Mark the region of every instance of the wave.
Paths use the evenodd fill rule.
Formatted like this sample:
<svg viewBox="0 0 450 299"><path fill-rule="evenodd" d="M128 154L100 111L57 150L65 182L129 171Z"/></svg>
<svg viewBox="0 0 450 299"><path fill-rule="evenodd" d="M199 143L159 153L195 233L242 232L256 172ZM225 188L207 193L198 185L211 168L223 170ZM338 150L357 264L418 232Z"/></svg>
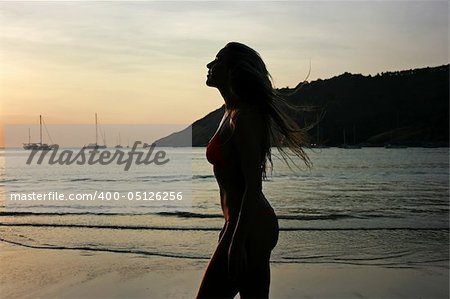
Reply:
<svg viewBox="0 0 450 299"><path fill-rule="evenodd" d="M193 180L197 180L212 179L214 178L214 175L193 175L192 178Z"/></svg>
<svg viewBox="0 0 450 299"><path fill-rule="evenodd" d="M390 268L399 269L416 269L420 268L424 266L428 268L433 263L447 263L450 259L440 259L419 261L411 262L407 261L391 262L375 262L368 260L353 261L342 259L344 260L323 260L325 261L312 260L296 259L286 260L280 259L282 260L277 260L271 261L271 263L282 264L341 264L345 265L366 266L370 266ZM448 269L448 265L441 265L437 264L432 266Z"/></svg>
<svg viewBox="0 0 450 299"><path fill-rule="evenodd" d="M353 265L376 266L381 266L391 268L417 268L423 265L429 266L432 263L446 263L450 260L447 258L443 258L426 260L406 261L388 261L394 258L402 257L404 255L400 254L398 255L389 255L385 257L358 259L338 258L331 256L307 256L294 258L284 257L272 260L271 263L280 264L342 264ZM88 244L88 246L67 246L47 244L42 244L38 245L22 243L17 241L8 240L0 237L0 241L22 247L37 249L60 250L73 250L82 251L105 252L115 253L132 254L170 258L197 260L209 260L210 256L188 255L179 253L155 252L132 249L108 248L96 247L96 244ZM448 269L448 265L442 265L441 267ZM388 260L383 263L382 260ZM439 264L435 265L439 267Z"/></svg>
<svg viewBox="0 0 450 299"><path fill-rule="evenodd" d="M214 179L215 176L211 174L202 174L194 175L190 176L186 174L187 175L162 175L156 176L152 175L138 176L133 178L133 179L144 182L149 181L167 181L165 180L174 181L189 181L190 179L195 180L203 180ZM76 178L68 180L72 182L85 181L98 181L96 182L105 181L117 181L115 180L86 178ZM272 176L275 178L281 178L296 179L300 177L304 177L304 175L281 174L277 174ZM116 180L119 181L125 181L123 180Z"/></svg>
<svg viewBox="0 0 450 299"><path fill-rule="evenodd" d="M0 237L0 241L11 244L35 249L40 249L63 250L78 250L91 251L102 252L123 253L144 255L165 257L172 258L190 259L201 260L208 260L210 257L202 256L193 256L171 253L166 253L152 252L140 250L125 249L111 248L103 248L84 246L76 246L72 247L66 246L45 244L43 245L31 245L5 239Z"/></svg>
<svg viewBox="0 0 450 299"><path fill-rule="evenodd" d="M360 216L357 216L345 214L336 214L314 215L307 215L277 215L278 220L334 220L346 218L360 218ZM176 211L172 212L161 212L155 213L162 216L171 216L183 218L223 218L223 214L210 214L196 213L181 211Z"/></svg>
<svg viewBox="0 0 450 299"><path fill-rule="evenodd" d="M184 211L162 212L152 212L134 213L126 212L122 213L114 212L91 212L87 211L79 212L38 212L16 211L0 211L0 217L3 216L53 216L76 215L100 215L98 216L108 215L112 216L119 215L157 215L165 217L194 218L205 218L209 219L218 218L223 218L223 214L197 213ZM304 214L302 215L277 215L278 220L335 220L349 218L366 218L359 215L337 214L311 215Z"/></svg>
<svg viewBox="0 0 450 299"><path fill-rule="evenodd" d="M199 213L183 211L165 211L157 212L153 211L149 212L102 212L80 211L70 212L72 211L56 212L39 212L17 211L0 211L0 217L5 216L65 216L76 215L80 216L84 215L89 216L121 216L150 215L156 215L164 217L193 218L214 219L219 218L223 218L223 214L203 213ZM383 214L365 214L363 213L359 214L332 213L328 214L293 214L295 215L278 214L277 217L280 220L309 221L320 220L330 220L353 219L387 218L392 219L404 218L400 215L390 214L391 215Z"/></svg>
<svg viewBox="0 0 450 299"><path fill-rule="evenodd" d="M157 212L156 214L160 215L161 216L171 216L183 218L223 218L223 215L219 214L209 214L195 213L183 211L174 211L172 212Z"/></svg>
<svg viewBox="0 0 450 299"><path fill-rule="evenodd" d="M0 226L11 227L19 226L20 227L54 227L77 228L83 228L104 229L127 230L154 230L177 231L220 231L222 228L206 227L183 227L161 226L151 226L129 225L105 225L77 224L45 223L0 223Z"/></svg>
<svg viewBox="0 0 450 299"><path fill-rule="evenodd" d="M73 182L85 181L89 181L92 179L90 178L77 178L73 179L67 180Z"/></svg>
<svg viewBox="0 0 450 299"><path fill-rule="evenodd" d="M130 215L142 215L155 214L153 213L126 213L104 212L87 212L89 211L83 212L37 212L15 211L10 211L12 212L4 211L0 211L0 217L3 216L61 216L72 215L76 216L87 215L110 216L125 215L123 216Z"/></svg>
<svg viewBox="0 0 450 299"><path fill-rule="evenodd" d="M117 179L95 178L78 178L66 180L69 182L127 182L131 181L136 182L136 181L145 182L151 182L155 181L160 182L180 182L189 181L191 178L191 176L148 176L134 177L127 179ZM198 179L203 177L201 176L197 177L193 175L192 179Z"/></svg>
<svg viewBox="0 0 450 299"><path fill-rule="evenodd" d="M356 216L345 214L326 214L324 215L277 215L278 220L279 219L290 220L334 220L348 218L359 218Z"/></svg>
<svg viewBox="0 0 450 299"><path fill-rule="evenodd" d="M17 179L2 179L1 181L0 179L0 183L13 182L17 182L21 180Z"/></svg>
<svg viewBox="0 0 450 299"><path fill-rule="evenodd" d="M75 179L70 179L66 181L69 182L121 182L125 180L113 179L101 179L83 178L79 178ZM57 181L59 180L55 180L53 181Z"/></svg>
<svg viewBox="0 0 450 299"><path fill-rule="evenodd" d="M175 231L220 231L222 227L198 227L154 226L126 225L106 225L86 224L66 223L68 224L54 223L0 223L0 227L54 227L77 228L107 229L120 230L152 230ZM380 231L384 230L391 231L396 230L419 231L448 231L449 227L374 227L327 227L280 227L279 231Z"/></svg>

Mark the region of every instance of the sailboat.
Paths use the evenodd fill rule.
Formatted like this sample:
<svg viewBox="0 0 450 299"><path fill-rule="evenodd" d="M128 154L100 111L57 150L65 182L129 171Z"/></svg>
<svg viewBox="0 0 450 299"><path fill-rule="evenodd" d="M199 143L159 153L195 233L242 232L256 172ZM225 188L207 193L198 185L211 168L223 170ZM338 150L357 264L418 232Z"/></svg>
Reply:
<svg viewBox="0 0 450 299"><path fill-rule="evenodd" d="M95 143L91 143L82 147L85 149L105 149L106 147L106 145L99 145L98 142L98 120L97 113L95 113Z"/></svg>
<svg viewBox="0 0 450 299"><path fill-rule="evenodd" d="M401 144L397 142L394 142L394 138L393 133L396 132L398 135L398 131L400 127L399 122L400 124L399 117L399 112L397 112L396 115L396 126L395 130L396 131L392 130L390 132L390 142L385 144L384 147L388 149L401 149L408 148L408 146Z"/></svg>
<svg viewBox="0 0 450 299"><path fill-rule="evenodd" d="M312 143L311 146L311 148L317 148L321 149L325 148L329 148L329 146L325 145L320 142L320 130L321 132L320 125L320 119L318 113L316 116L316 124L317 122L316 129L316 143Z"/></svg>
<svg viewBox="0 0 450 299"><path fill-rule="evenodd" d="M123 147L121 144L120 132L118 136L118 141L116 146L114 147L117 148L123 148Z"/></svg>
<svg viewBox="0 0 450 299"><path fill-rule="evenodd" d="M353 126L353 132L354 144L352 145L347 144L346 141L346 131L344 127L343 132L343 141L344 143L338 148L351 149L361 149L362 147L356 144L356 139L355 126Z"/></svg>
<svg viewBox="0 0 450 299"><path fill-rule="evenodd" d="M42 150L46 151L50 150L54 147L58 145L55 144L49 145L45 143L42 142L42 127L43 123L42 119L42 115L39 116L40 122L40 139L39 143L32 143L31 141L31 137L30 128L28 131L28 143L23 143L23 148L26 150Z"/></svg>

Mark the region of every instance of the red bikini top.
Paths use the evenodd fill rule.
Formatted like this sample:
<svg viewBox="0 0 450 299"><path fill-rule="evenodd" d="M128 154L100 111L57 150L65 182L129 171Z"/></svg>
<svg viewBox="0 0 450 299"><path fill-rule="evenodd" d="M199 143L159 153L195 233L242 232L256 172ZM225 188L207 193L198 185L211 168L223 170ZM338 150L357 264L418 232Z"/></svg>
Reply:
<svg viewBox="0 0 450 299"><path fill-rule="evenodd" d="M212 138L209 142L206 149L206 155L207 159L211 164L216 165L220 165L222 166L226 164L226 162L224 158L220 148L220 144L219 140L220 140L219 136L219 132L217 132Z"/></svg>
<svg viewBox="0 0 450 299"><path fill-rule="evenodd" d="M220 148L220 131L223 124L228 115L226 114L225 114L216 132L209 142L206 149L206 155L207 159L211 164L215 165L219 165L223 166L226 165L226 161L223 156L222 152Z"/></svg>

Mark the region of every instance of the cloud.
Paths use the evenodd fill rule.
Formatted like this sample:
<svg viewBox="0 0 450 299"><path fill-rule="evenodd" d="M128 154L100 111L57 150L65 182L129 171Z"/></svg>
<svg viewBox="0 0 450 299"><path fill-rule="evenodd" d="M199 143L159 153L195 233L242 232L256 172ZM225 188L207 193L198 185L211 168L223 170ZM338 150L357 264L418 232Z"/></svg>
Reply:
<svg viewBox="0 0 450 299"><path fill-rule="evenodd" d="M385 71L448 63L448 2L358 1L290 1L274 2L270 1L232 2L221 1L177 2L148 1L54 2L0 2L0 80L5 101L5 113L14 114L16 108L37 107L36 99L41 99L55 110L72 111L71 102L84 109L115 102L107 107L110 113L128 111L132 117L144 119L146 110L156 117L163 115L168 108L176 106L182 113L176 117L188 118L208 112L221 103L209 100L215 94L204 86L205 66L228 41L239 41L249 44L261 53L279 86L294 86L306 76L311 58L313 70L309 80L334 76L347 71L367 74ZM139 109L129 108L127 101L135 101L140 104Z"/></svg>

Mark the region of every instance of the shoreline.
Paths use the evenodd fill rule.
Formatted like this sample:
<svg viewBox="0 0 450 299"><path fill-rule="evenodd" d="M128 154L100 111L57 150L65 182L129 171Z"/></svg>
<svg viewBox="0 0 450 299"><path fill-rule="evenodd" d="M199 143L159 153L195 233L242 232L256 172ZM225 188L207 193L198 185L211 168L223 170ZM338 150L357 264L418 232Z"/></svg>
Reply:
<svg viewBox="0 0 450 299"><path fill-rule="evenodd" d="M0 242L0 265L1 269L0 298L141 298L194 298L208 261L198 261L132 254L71 250L63 251L47 249L31 249ZM271 298L449 298L449 270L435 267L413 268L389 268L374 266L362 266L338 264L311 264L272 264Z"/></svg>

